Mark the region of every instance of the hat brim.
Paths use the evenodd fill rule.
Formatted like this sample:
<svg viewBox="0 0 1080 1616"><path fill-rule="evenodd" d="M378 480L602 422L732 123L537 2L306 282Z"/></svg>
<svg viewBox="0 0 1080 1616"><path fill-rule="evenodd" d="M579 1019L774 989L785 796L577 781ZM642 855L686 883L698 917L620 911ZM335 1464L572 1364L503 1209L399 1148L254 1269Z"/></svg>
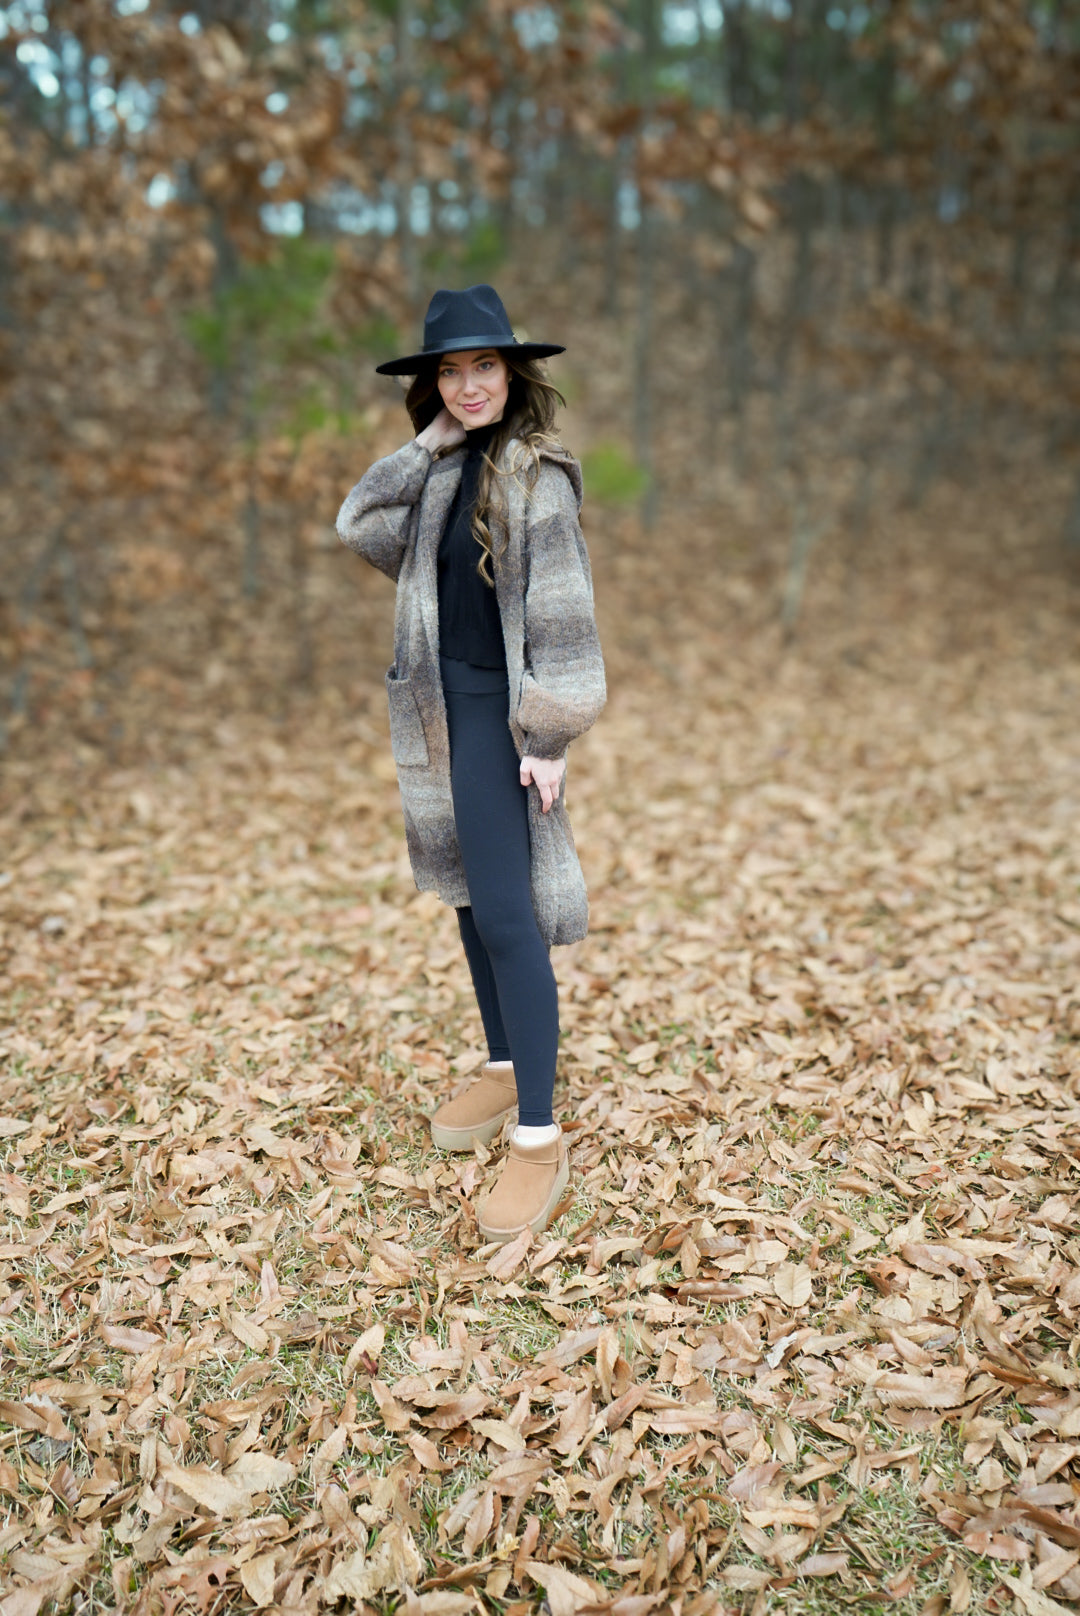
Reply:
<svg viewBox="0 0 1080 1616"><path fill-rule="evenodd" d="M426 364L448 353L470 351L490 348L522 358L536 359L550 357L567 351L563 345L511 341L473 336L448 341L438 347L383 363L375 367L377 373L390 376L416 376Z"/></svg>

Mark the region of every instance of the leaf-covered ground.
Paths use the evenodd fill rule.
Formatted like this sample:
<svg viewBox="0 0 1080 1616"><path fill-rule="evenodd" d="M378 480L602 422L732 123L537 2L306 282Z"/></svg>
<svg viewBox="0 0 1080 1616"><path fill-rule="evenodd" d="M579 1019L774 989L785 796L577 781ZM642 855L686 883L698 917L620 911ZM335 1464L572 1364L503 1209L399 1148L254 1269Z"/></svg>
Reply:
<svg viewBox="0 0 1080 1616"><path fill-rule="evenodd" d="M591 937L556 956L565 1027L559 1098L576 1165L572 1197L547 1235L499 1251L478 1244L474 1205L495 1164L433 1151L423 1117L483 1059L452 914L410 884L377 680L390 591L347 559L332 576L362 604L348 681L285 721L243 705L222 673L140 692L143 750L24 738L5 768L2 818L0 1368L2 1616L61 1606L159 1613L348 1608L408 1612L674 1612L1060 1612L1080 1597L1080 1102L1080 771L1075 587L971 523L959 497L929 515L953 535L938 551L897 531L876 558L822 555L797 648L777 640L775 576L731 530L727 552L691 513L663 547L603 512L590 527L611 677L610 708L573 754L568 795L594 901Z"/></svg>

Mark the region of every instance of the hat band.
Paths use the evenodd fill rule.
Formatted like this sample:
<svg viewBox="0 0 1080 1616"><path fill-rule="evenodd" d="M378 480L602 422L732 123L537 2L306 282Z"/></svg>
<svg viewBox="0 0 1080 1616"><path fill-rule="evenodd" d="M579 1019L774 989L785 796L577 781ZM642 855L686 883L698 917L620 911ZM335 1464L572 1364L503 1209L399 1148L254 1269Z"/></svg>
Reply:
<svg viewBox="0 0 1080 1616"><path fill-rule="evenodd" d="M517 346L516 338L511 333L496 338L488 334L459 337L455 336L442 341L424 345L422 352L436 354L441 351L448 351L448 346L465 349L474 348Z"/></svg>

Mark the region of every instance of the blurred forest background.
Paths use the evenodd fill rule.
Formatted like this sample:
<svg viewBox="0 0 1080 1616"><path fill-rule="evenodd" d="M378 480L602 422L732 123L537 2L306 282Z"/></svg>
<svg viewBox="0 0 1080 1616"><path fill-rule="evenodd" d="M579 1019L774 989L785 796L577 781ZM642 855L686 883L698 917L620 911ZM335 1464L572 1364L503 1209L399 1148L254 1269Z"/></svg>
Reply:
<svg viewBox="0 0 1080 1616"><path fill-rule="evenodd" d="M369 462L408 435L397 394L372 365L413 342L433 287L494 280L522 331L568 345L552 373L570 401L566 440L585 459L600 574L610 550L661 593L684 562L700 599L727 587L734 618L789 639L808 630L815 584L832 578L832 606L852 623L885 596L874 568L934 566L977 593L1008 550L1007 594L1020 576L1074 577L1080 546L1080 20L1065 0L583 0L557 5L496 0L19 0L0 8L0 530L3 741L33 747L71 730L115 758L156 731L221 702L281 710L306 692L340 697L381 664L388 635L366 623L364 599L386 602L339 550L331 526L342 495Z"/></svg>
<svg viewBox="0 0 1080 1616"><path fill-rule="evenodd" d="M0 0L0 1252L0 1575L16 1578L3 1612L287 1610L529 1615L543 1586L553 1616L837 1616L1064 1616L1080 1602L1080 756L1080 14L1063 0ZM380 677L391 653L392 589L336 541L335 513L364 468L410 436L399 389L373 365L416 344L432 290L491 280L523 335L567 345L550 372L567 397L564 440L580 457L610 703L573 752L569 793L593 907L590 937L557 955L563 1035L556 1106L573 1139L575 1198L537 1245L479 1250L473 1210L486 1166L433 1153L423 1119L485 1056L452 911L411 887Z"/></svg>

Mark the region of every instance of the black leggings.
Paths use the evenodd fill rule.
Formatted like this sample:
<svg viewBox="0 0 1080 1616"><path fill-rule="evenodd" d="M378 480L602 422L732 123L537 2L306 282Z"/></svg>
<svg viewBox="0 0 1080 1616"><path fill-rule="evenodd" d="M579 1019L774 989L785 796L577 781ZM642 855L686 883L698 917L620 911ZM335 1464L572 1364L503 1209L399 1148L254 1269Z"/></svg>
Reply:
<svg viewBox="0 0 1080 1616"><path fill-rule="evenodd" d="M537 927L531 896L527 792L519 782L519 762L507 722L508 690L505 674L444 658L440 659L449 731L454 816L472 906L457 910L460 931L492 1060L513 1060L521 1125L543 1126L553 1122L552 1101L559 1031L557 988L548 952Z"/></svg>

